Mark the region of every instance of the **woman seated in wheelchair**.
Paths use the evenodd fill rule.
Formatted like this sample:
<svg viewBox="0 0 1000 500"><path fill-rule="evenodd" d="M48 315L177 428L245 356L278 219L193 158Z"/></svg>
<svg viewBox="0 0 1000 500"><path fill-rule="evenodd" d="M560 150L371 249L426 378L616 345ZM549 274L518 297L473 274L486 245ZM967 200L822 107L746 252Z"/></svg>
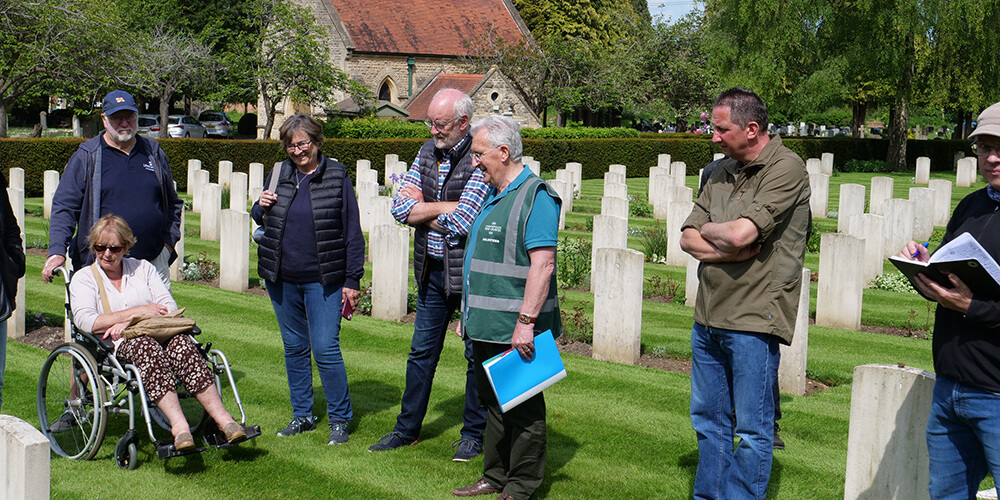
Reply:
<svg viewBox="0 0 1000 500"><path fill-rule="evenodd" d="M153 265L147 261L124 257L136 241L130 228L120 216L106 214L94 224L88 238L90 248L95 256L97 273L89 268L76 270L70 285L70 299L74 324L80 329L113 341L117 358L124 363L131 363L139 369L148 401L154 402L169 421L176 451L193 450L195 444L189 425L182 411L176 390L177 376L188 391L193 394L222 431L228 443L245 438L245 431L224 407L214 382L213 374L189 335L174 335L164 346L150 336L137 336L126 340L123 332L133 317L164 315L178 308ZM103 284L110 310L104 306L99 288ZM95 274L99 275L102 283L97 282Z"/></svg>

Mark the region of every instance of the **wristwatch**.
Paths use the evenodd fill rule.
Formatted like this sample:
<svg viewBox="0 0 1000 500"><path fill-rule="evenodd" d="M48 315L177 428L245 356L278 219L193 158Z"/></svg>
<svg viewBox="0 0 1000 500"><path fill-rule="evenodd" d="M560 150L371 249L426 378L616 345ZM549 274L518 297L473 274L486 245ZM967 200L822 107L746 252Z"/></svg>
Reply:
<svg viewBox="0 0 1000 500"><path fill-rule="evenodd" d="M537 318L535 317L529 316L525 314L519 314L517 319L518 323L526 324L530 325L535 323Z"/></svg>

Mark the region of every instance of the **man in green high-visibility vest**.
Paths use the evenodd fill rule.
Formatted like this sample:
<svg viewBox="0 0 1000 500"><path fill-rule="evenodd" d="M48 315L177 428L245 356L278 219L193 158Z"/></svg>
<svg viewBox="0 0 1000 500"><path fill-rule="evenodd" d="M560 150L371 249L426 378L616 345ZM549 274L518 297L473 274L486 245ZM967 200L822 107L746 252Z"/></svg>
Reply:
<svg viewBox="0 0 1000 500"><path fill-rule="evenodd" d="M526 360L534 357L534 336L550 329L556 338L561 332L555 271L560 200L556 192L521 163L522 145L517 122L499 115L490 115L472 126L472 163L482 171L484 179L491 187L486 201L470 229L465 256L462 320L462 333L472 340L479 398L488 411L484 440L484 473L473 485L452 490L455 496L471 496L498 493L500 499L529 499L543 480L546 454L545 402L541 393L503 413L482 367L483 361L513 348Z"/></svg>

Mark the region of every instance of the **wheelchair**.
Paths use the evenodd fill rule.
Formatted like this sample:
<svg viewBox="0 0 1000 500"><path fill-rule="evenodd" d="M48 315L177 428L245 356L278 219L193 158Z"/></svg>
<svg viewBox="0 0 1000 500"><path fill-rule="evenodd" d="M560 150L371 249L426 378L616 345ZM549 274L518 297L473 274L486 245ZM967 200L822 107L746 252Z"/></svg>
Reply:
<svg viewBox="0 0 1000 500"><path fill-rule="evenodd" d="M139 432L136 427L136 417L139 412L160 459L200 453L208 448L202 447L179 451L174 448L168 419L146 396L141 375L137 367L131 364L123 364L114 356L114 346L111 341L73 328L71 342L62 344L53 349L43 364L38 383L36 402L41 431L49 441L52 452L70 459L90 460L97 454L104 440L109 415L128 415L128 430L116 443L113 459L121 469L132 470L138 466L137 451ZM201 433L206 445L219 449L225 449L259 436L261 432L258 425L247 426L245 413L227 357L209 343L203 344L195 339L201 330L196 327L190 335L213 373L216 385L222 397L221 377L225 375L240 413L239 423L245 427L246 437L232 443L226 441L224 434L192 395L178 387L178 397L194 437ZM55 271L64 277L67 293L66 311L72 326L72 310L69 301L69 273L61 266ZM168 438L159 440L154 432L154 426L166 431Z"/></svg>

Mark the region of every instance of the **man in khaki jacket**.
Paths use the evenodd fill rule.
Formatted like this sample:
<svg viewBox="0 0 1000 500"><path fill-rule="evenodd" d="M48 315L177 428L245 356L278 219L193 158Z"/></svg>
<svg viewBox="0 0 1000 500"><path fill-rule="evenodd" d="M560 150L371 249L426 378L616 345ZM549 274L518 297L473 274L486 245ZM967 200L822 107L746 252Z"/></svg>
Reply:
<svg viewBox="0 0 1000 500"><path fill-rule="evenodd" d="M750 90L734 88L719 94L712 111L713 138L728 158L717 166L683 226L681 248L703 263L692 332L692 377L691 420L698 437L699 463L694 486L694 498L765 498L770 473L773 445L774 405L772 387L777 376L780 343L790 344L792 338L809 222L809 179L802 159L781 144L781 137L766 135L768 116L765 103ZM738 448L733 450L734 437L740 437Z"/></svg>

